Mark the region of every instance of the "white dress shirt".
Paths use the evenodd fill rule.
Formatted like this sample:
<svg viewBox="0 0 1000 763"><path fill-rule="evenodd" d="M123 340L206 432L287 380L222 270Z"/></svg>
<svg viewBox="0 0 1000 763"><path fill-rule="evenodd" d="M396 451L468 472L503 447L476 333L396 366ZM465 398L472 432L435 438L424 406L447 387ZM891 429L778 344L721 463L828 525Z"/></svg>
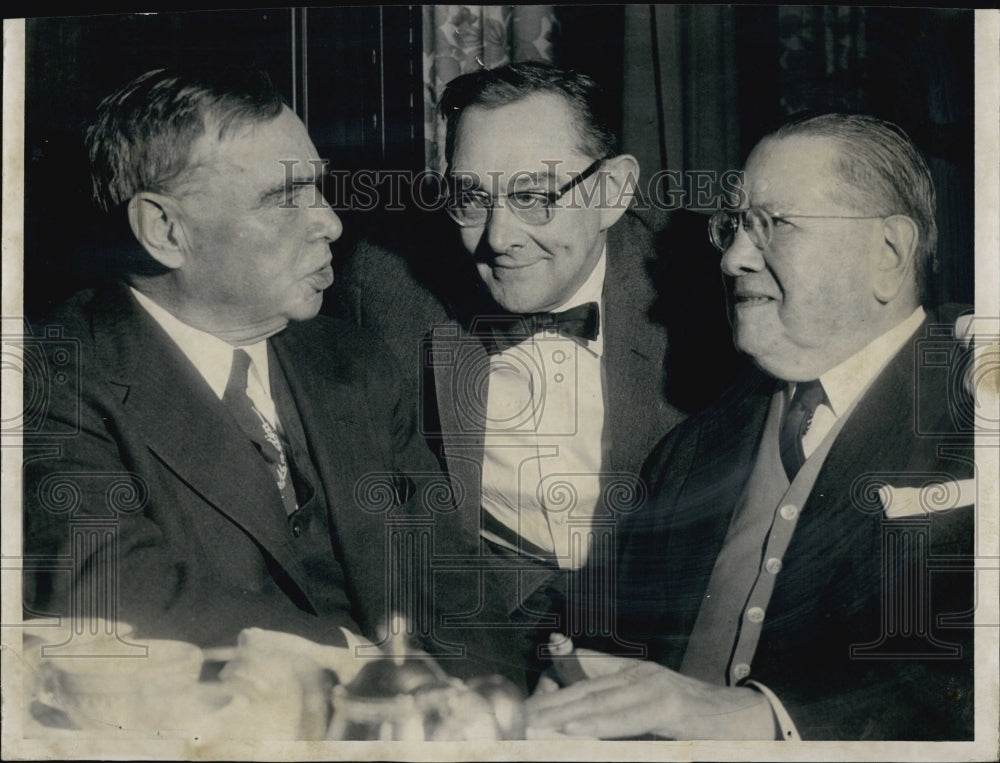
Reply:
<svg viewBox="0 0 1000 763"><path fill-rule="evenodd" d="M209 333L197 329L181 321L151 299L134 288L129 288L138 302L164 330L192 363L219 399L223 397L231 370L234 346ZM267 342L262 340L254 344L241 347L251 358L248 380L247 393L254 405L277 431L281 430L275 406L270 394Z"/></svg>
<svg viewBox="0 0 1000 763"><path fill-rule="evenodd" d="M540 332L526 341L491 357L482 478L482 504L495 518L533 545L554 553L561 567L574 570L584 564L588 552L587 543L573 543L572 538L587 538L586 532L600 497L600 473L603 462L604 402L601 360L603 353L603 310L602 295L606 264L604 251L589 278L572 297L552 312L560 312L593 301L600 306L602 327L596 340L579 342L552 331ZM486 530L483 537L509 547L509 543Z"/></svg>

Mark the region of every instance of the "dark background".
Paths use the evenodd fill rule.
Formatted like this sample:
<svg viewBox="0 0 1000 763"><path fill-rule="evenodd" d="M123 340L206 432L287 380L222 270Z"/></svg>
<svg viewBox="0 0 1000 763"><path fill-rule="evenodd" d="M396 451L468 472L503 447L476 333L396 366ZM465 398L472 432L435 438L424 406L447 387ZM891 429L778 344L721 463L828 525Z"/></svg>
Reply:
<svg viewBox="0 0 1000 763"><path fill-rule="evenodd" d="M152 68L183 62L243 62L265 68L307 124L318 150L336 169L423 169L422 60L419 5L288 9L38 18L26 21L25 315L33 319L80 287L99 282L109 272L102 255L106 223L91 207L81 133L101 98L128 80ZM862 55L847 64L829 61L807 38L802 51L789 53L799 34L773 6L726 6L713 8L734 31L735 69L697 71L699 86L714 82L733 91L731 153L741 158L764 133L797 111L862 110L901 124L927 156L939 191L940 260L932 301L971 301L973 294L973 12L958 10L867 8L851 30ZM631 114L630 94L623 84L626 40L624 6L558 6L559 29L554 44L556 63L592 74L616 97L620 121ZM717 270L700 218L680 213L665 228L664 244L675 262L691 262L692 284L715 278ZM419 235L425 224L412 215L343 211L346 235L334 248L341 259L357 236L397 225ZM674 309L685 312L701 295L698 289L676 288ZM687 6L679 20L697 31L699 8ZM685 40L691 56L708 40L695 30ZM655 130L647 130L637 140L661 143ZM643 146L624 146L638 154Z"/></svg>

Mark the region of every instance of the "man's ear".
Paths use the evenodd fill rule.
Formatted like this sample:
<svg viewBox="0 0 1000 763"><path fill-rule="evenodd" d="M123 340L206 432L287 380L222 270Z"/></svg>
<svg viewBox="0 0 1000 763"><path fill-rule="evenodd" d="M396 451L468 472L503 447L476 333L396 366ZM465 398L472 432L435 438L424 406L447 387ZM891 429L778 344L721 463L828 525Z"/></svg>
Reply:
<svg viewBox="0 0 1000 763"><path fill-rule="evenodd" d="M914 219L904 215L892 215L882 221L882 240L879 245L874 266L874 296L882 303L891 302L907 284L915 284L914 270L916 249L919 241L919 231Z"/></svg>
<svg viewBox="0 0 1000 763"><path fill-rule="evenodd" d="M616 223L626 211L638 189L639 173L639 164L632 154L621 154L605 160L597 172L598 180L596 201L599 206L601 214L601 229L606 230Z"/></svg>
<svg viewBox="0 0 1000 763"><path fill-rule="evenodd" d="M129 201L127 209L129 224L137 240L155 260L167 268L176 269L184 264L187 247L183 227L180 223L180 212L171 199L160 194L148 192L139 192Z"/></svg>

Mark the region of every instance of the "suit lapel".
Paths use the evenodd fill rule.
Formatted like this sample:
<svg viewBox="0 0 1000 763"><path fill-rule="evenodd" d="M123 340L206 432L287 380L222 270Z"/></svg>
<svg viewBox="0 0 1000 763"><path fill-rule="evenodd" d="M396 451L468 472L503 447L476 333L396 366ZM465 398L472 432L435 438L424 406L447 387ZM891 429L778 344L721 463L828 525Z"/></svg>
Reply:
<svg viewBox="0 0 1000 763"><path fill-rule="evenodd" d="M350 544L359 516L356 510L355 487L349 475L362 475L372 471L373 453L362 445L371 441L367 437L359 437L359 430L368 430L371 426L363 394L356 379L345 376L336 347L323 346L325 370L315 360L316 346L298 326L292 325L272 340L272 345L282 367L302 424L309 452L324 489L331 516L331 530L339 536L343 545Z"/></svg>
<svg viewBox="0 0 1000 763"><path fill-rule="evenodd" d="M835 504L856 518L860 516L854 491L845 489L856 478L868 476L875 480L880 474L893 481L909 470L925 471L937 461L933 454L928 460L922 456L927 452L915 439L916 428L914 396L916 382L914 356L917 343L924 333L925 322L875 379L858 402L832 447L817 478L812 495L839 496ZM935 442L927 440L930 449L935 451ZM913 456L924 463L910 463ZM943 398L936 405L943 406L945 402Z"/></svg>
<svg viewBox="0 0 1000 763"><path fill-rule="evenodd" d="M912 343L904 347L876 379L860 400L844 426L826 459L815 483L813 494L828 495L834 485L840 486L837 492L843 499L837 502L850 504L850 494L844 488L845 479L875 471L898 470L905 466L902 460L912 444L908 437L902 442L900 422L911 423L913 419L912 374Z"/></svg>
<svg viewBox="0 0 1000 763"><path fill-rule="evenodd" d="M94 330L108 368L114 369L109 380L151 451L183 482L252 536L298 583L306 578L295 556L276 486L251 442L239 429L191 362L123 287L107 295L110 309L97 309Z"/></svg>
<svg viewBox="0 0 1000 763"><path fill-rule="evenodd" d="M647 237L646 253L635 251L642 246L641 239L632 228L640 224L626 217L609 231L607 247L607 270L604 283L602 326L604 342L606 384L605 404L607 408L605 419L610 426L611 468L616 471L627 470L634 464L641 464L649 449L665 432L654 410L663 398L663 366L667 349L666 328L651 322L647 312L654 298L648 275L642 270L653 249Z"/></svg>
<svg viewBox="0 0 1000 763"><path fill-rule="evenodd" d="M431 337L432 357L438 359L434 362L433 373L438 419L444 450L443 454L457 504L475 537L479 535L479 518L490 359L481 341L455 322L434 327Z"/></svg>

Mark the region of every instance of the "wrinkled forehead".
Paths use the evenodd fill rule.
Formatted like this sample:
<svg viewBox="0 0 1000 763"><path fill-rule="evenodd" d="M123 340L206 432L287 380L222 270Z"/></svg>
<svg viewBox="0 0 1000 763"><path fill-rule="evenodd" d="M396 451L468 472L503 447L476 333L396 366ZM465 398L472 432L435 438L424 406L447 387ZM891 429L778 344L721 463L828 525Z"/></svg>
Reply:
<svg viewBox="0 0 1000 763"><path fill-rule="evenodd" d="M794 135L780 138L767 138L755 147L745 165L741 187L747 205L767 207L771 212L812 211L825 208L845 196L846 184L835 167L843 149L835 140L826 137Z"/></svg>

